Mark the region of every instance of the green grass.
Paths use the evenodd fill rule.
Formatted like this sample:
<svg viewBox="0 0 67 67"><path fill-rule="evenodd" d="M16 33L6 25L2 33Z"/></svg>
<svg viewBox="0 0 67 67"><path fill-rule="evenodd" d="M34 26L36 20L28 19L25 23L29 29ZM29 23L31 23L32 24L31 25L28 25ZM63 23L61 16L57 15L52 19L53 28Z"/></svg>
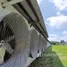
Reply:
<svg viewBox="0 0 67 67"><path fill-rule="evenodd" d="M67 67L67 46L59 45L54 45L50 47L42 54L42 56L36 59L30 66L31 67Z"/></svg>
<svg viewBox="0 0 67 67"><path fill-rule="evenodd" d="M61 61L63 65L65 67L67 67L67 46L60 45L62 46L57 45L56 46L52 46L52 51L55 51L57 53L58 57L60 59L60 63Z"/></svg>

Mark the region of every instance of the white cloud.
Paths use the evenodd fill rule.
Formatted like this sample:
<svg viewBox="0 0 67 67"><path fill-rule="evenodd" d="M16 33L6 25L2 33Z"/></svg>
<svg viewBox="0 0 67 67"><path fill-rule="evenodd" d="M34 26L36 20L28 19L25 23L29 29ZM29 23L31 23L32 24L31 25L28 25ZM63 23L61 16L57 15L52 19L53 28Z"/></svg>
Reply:
<svg viewBox="0 0 67 67"><path fill-rule="evenodd" d="M49 38L47 38L51 41L59 41L58 36L55 34L49 34Z"/></svg>
<svg viewBox="0 0 67 67"><path fill-rule="evenodd" d="M61 36L60 39L61 40L63 40L67 42L67 35L63 35L65 36Z"/></svg>
<svg viewBox="0 0 67 67"><path fill-rule="evenodd" d="M51 2L55 5L58 10L67 10L67 0L48 0Z"/></svg>
<svg viewBox="0 0 67 67"><path fill-rule="evenodd" d="M57 37L57 35L55 34L49 34L50 37Z"/></svg>
<svg viewBox="0 0 67 67"><path fill-rule="evenodd" d="M59 11L57 11L57 16L64 15Z"/></svg>
<svg viewBox="0 0 67 67"><path fill-rule="evenodd" d="M50 37L47 39L50 41L56 41L60 42L61 41L57 38L53 37L54 38Z"/></svg>
<svg viewBox="0 0 67 67"><path fill-rule="evenodd" d="M59 36L55 34L49 34L49 39L48 37L49 41L56 41L61 42L59 41L63 40L67 42L67 35L61 36Z"/></svg>
<svg viewBox="0 0 67 67"><path fill-rule="evenodd" d="M57 11L57 15L61 15L60 11Z"/></svg>
<svg viewBox="0 0 67 67"><path fill-rule="evenodd" d="M67 34L67 31L63 31L63 34Z"/></svg>
<svg viewBox="0 0 67 67"><path fill-rule="evenodd" d="M42 4L40 3L44 0L37 0L38 4Z"/></svg>
<svg viewBox="0 0 67 67"><path fill-rule="evenodd" d="M46 24L53 28L61 29L64 28L62 29L66 28L67 28L67 16L61 15L57 16L50 17L46 20Z"/></svg>

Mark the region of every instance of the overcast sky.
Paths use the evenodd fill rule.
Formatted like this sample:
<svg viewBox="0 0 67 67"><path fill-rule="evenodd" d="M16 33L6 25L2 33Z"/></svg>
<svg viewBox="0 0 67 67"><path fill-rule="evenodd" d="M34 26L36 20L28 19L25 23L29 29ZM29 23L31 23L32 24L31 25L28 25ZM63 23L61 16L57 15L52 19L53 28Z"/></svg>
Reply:
<svg viewBox="0 0 67 67"><path fill-rule="evenodd" d="M49 37L48 39L51 41L58 41L63 40L67 41L67 0L38 0L39 6L41 10L43 17L44 21L46 25Z"/></svg>

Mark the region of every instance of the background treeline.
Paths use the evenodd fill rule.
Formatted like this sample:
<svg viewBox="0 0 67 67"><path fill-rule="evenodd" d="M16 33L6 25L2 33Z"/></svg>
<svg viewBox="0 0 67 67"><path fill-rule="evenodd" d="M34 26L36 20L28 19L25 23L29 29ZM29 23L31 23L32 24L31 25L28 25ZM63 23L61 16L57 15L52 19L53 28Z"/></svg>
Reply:
<svg viewBox="0 0 67 67"><path fill-rule="evenodd" d="M51 44L54 45L61 45L61 43L59 42L51 41Z"/></svg>

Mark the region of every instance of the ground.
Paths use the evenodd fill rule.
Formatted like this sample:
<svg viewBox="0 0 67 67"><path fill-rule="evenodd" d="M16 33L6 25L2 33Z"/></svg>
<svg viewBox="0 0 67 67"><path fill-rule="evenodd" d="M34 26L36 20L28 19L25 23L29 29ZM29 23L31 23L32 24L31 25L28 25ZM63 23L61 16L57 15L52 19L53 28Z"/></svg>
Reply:
<svg viewBox="0 0 67 67"><path fill-rule="evenodd" d="M31 67L67 67L67 46L61 45L53 45L49 47L46 51L42 53L42 56L36 59L30 66Z"/></svg>

